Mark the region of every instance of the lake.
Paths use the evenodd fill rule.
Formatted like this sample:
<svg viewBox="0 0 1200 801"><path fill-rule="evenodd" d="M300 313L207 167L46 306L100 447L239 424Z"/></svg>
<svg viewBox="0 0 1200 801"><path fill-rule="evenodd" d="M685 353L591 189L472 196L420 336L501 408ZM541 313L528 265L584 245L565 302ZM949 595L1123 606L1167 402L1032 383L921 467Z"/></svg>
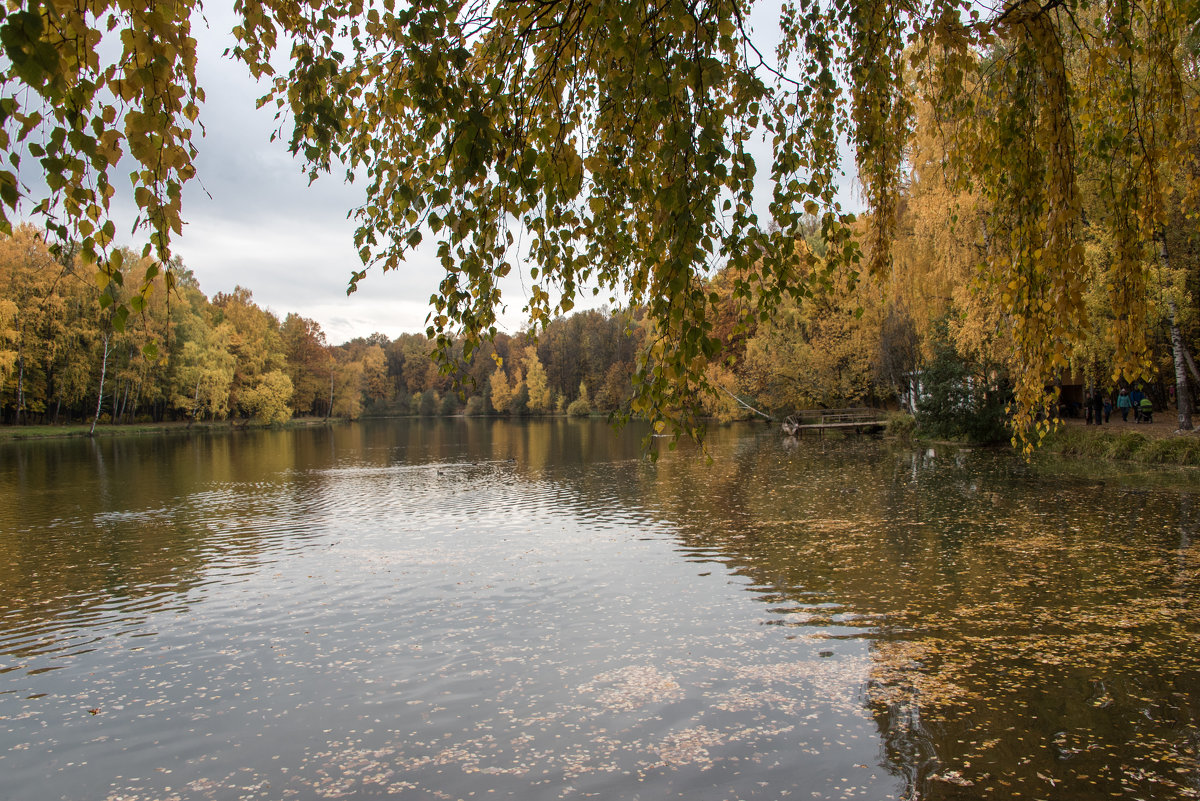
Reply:
<svg viewBox="0 0 1200 801"><path fill-rule="evenodd" d="M776 429L746 425L710 431L707 457L686 443L653 463L641 457L643 429L588 421L517 422L456 419L370 422L280 431L0 443L0 799L488 799L1183 799L1200 797L1200 549L1200 484L1197 473L1020 460L1003 451L909 447L868 439L786 441Z"/></svg>

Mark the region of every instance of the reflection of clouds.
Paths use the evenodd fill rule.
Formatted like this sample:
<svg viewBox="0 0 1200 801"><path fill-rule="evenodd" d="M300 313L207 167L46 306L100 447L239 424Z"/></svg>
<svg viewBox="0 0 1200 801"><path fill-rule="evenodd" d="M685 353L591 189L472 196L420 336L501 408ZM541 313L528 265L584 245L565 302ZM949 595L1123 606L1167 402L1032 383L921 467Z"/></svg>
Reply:
<svg viewBox="0 0 1200 801"><path fill-rule="evenodd" d="M43 780L44 754L82 729L32 722L83 716L113 737L158 738L153 749L87 767L113 799L413 796L463 798L488 792L532 801L588 793L693 798L700 786L743 798L962 798L1046 797L1054 787L1084 801L1113 796L1188 799L1189 742L1200 655L1193 597L1200 557L1182 540L1176 495L1096 495L1009 477L991 454L938 462L936 480L911 483L908 458L877 445L815 444L802 458L767 436L749 446L736 430L719 430L710 444L717 462L668 454L653 466L637 458L640 431L613 437L605 423L433 421L369 424L226 438L175 462L207 461L200 492L181 504L178 485L90 511L82 518L159 534L189 515L203 522L203 537L158 555L164 567L198 550L208 568L183 605L147 614L144 640L113 636L60 671L52 696L24 699L10 722L28 729L29 751L7 758L23 787ZM186 759L209 736L231 743L204 763ZM147 538L143 549L107 555L150 562L164 541ZM30 697L40 676L3 675Z"/></svg>

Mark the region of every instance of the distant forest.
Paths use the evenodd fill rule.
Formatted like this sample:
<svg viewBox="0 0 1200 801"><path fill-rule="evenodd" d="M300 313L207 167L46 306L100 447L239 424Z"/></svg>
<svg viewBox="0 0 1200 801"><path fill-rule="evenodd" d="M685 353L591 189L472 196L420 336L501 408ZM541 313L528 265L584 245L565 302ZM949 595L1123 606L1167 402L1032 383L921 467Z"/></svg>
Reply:
<svg viewBox="0 0 1200 801"><path fill-rule="evenodd" d="M24 225L0 240L0 417L6 425L227 419L272 424L297 416L354 418L378 415L525 415L629 412L636 361L653 335L652 325L639 309L580 312L557 318L535 335L501 333L451 372L441 371L431 358L434 342L418 332L391 339L381 333L331 346L317 322L289 312L283 319L256 304L249 288L207 297L181 262L126 297L106 299L94 272L74 259L52 256L38 230ZM800 303L785 301L773 316L750 323L732 288L740 277L725 269L709 278L708 290L723 300L711 324L725 351L704 368L715 390L703 403L713 419L730 420L752 415L749 407L776 415L800 408L895 404L902 401L912 375L947 374L990 397L992 407L1003 409L1011 347L992 295L1005 290L980 278L967 220L969 205L935 182L914 180L900 217L894 271L883 281L832 276L822 290ZM1177 269L1160 272L1163 284L1148 288L1154 327L1146 333L1156 379L1147 386L1160 408L1169 402L1175 379L1172 363L1171 321L1191 352L1200 338L1196 287L1200 276L1188 227L1179 226L1172 242ZM1089 241L1087 270L1095 275L1088 323L1062 381L1114 391L1109 290L1103 278L1113 256L1099 233ZM815 223L808 246L819 258L821 245ZM126 265L138 257L126 250Z"/></svg>
<svg viewBox="0 0 1200 801"><path fill-rule="evenodd" d="M168 291L160 274L142 302L125 302L137 311L121 322L113 318L114 303L103 307L96 280L77 264L56 261L35 229L26 226L0 241L0 413L7 424L50 424L89 420L99 410L100 422L233 419L275 424L298 414L358 419L361 415L542 414L561 412L614 412L628 405L635 354L643 335L636 314L589 311L556 320L537 338L499 333L494 344L452 373L441 372L431 358L432 342L422 334L404 334L392 340L380 333L331 346L317 322L290 312L282 319L257 304L248 288L206 297L192 273L178 263L172 270L174 286Z"/></svg>

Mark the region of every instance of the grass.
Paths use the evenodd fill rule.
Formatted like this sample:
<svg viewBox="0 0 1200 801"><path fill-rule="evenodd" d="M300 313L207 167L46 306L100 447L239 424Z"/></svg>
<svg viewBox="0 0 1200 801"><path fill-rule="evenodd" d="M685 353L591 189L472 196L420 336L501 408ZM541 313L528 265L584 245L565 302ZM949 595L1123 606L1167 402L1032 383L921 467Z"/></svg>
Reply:
<svg viewBox="0 0 1200 801"><path fill-rule="evenodd" d="M1141 426L1139 431L1117 426L1095 427L1069 424L1061 427L1043 442L1039 450L1048 454L1106 461L1129 462L1148 465L1200 466L1200 429L1186 434L1176 434L1167 426L1157 427ZM889 415L887 434L903 442L921 438L913 416L899 412Z"/></svg>
<svg viewBox="0 0 1200 801"><path fill-rule="evenodd" d="M1163 436L1151 436L1135 431L1114 431L1106 429L1093 429L1080 426L1065 426L1048 437L1042 447L1045 451L1061 455L1149 464L1200 466L1200 434L1194 433Z"/></svg>
<svg viewBox="0 0 1200 801"><path fill-rule="evenodd" d="M1141 460L1151 464L1200 465L1200 436L1193 434L1152 440L1141 452Z"/></svg>
<svg viewBox="0 0 1200 801"><path fill-rule="evenodd" d="M0 440L18 440L87 437L91 429L90 424L73 424L71 425L46 425L4 426L0 427ZM137 424L121 425L101 424L96 427L95 436L112 436L154 433L178 429L179 424Z"/></svg>

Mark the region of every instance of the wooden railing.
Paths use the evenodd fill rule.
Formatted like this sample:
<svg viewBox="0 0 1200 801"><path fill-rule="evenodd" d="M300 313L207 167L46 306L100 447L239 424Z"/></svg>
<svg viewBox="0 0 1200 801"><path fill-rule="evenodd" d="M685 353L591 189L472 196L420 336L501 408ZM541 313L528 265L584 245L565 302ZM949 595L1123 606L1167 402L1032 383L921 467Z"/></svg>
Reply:
<svg viewBox="0 0 1200 801"><path fill-rule="evenodd" d="M787 417L781 426L785 433L794 435L804 430L831 429L847 429L860 430L879 429L887 423L884 411L862 407L835 409L814 409L799 411Z"/></svg>
<svg viewBox="0 0 1200 801"><path fill-rule="evenodd" d="M856 422L875 422L884 420L883 411L862 407L852 407L837 409L814 409L799 411L791 416L800 424L829 423Z"/></svg>

